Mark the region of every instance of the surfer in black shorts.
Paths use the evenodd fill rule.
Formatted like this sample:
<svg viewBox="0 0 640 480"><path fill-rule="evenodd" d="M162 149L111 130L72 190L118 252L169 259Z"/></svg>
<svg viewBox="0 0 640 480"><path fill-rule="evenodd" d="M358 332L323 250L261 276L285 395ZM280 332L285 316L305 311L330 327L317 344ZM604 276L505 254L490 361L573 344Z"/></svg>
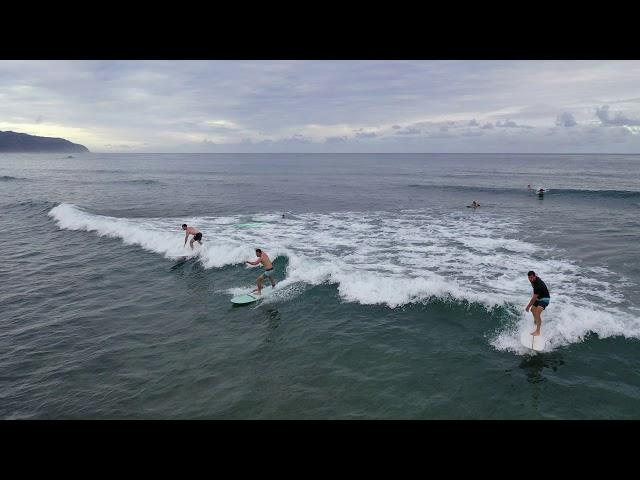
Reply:
<svg viewBox="0 0 640 480"><path fill-rule="evenodd" d="M546 284L538 277L534 271L528 271L528 278L533 288L533 294L530 301L525 310L528 312L531 309L536 327L536 330L530 334L536 336L540 336L541 320L541 314L549 304L550 300L550 295Z"/></svg>
<svg viewBox="0 0 640 480"><path fill-rule="evenodd" d="M193 235L193 237L190 242L190 246L192 250L194 241L197 241L201 246L202 244L202 236L201 232L197 229L193 227L188 227L187 224L183 224L182 229L186 232L185 236L184 245L185 247L189 235Z"/></svg>

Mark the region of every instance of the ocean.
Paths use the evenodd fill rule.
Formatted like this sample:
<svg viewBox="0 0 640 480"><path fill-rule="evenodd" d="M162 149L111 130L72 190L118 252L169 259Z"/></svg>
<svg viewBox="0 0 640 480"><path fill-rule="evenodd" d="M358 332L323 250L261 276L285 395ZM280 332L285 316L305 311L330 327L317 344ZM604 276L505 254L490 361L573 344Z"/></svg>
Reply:
<svg viewBox="0 0 640 480"><path fill-rule="evenodd" d="M638 419L640 408L640 155L430 154L80 154L0 154L0 419ZM519 332L534 328L531 314L524 311L533 291L526 274L533 269L549 287L552 302L541 318L548 349L536 354L520 345ZM229 299L253 289L259 270L243 263L255 259L254 248L261 248L273 259L277 289L261 302L235 307ZM203 232L203 245L193 251L184 246L183 222ZM533 190L545 187L541 198ZM466 208L475 200L481 208Z"/></svg>

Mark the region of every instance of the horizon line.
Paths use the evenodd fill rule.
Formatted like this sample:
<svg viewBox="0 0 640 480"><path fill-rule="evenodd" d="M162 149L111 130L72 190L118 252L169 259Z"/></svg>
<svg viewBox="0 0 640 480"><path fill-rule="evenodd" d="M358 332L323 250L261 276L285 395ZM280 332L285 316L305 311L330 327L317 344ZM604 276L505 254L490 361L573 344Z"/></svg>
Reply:
<svg viewBox="0 0 640 480"><path fill-rule="evenodd" d="M92 151L88 152L79 152L82 153L118 154L122 153L139 154L240 154L244 155L259 154L275 154L279 155L286 154L311 154L334 155L346 154L351 155L383 155L387 154L400 155L420 155L424 154L431 155L435 154L444 155L515 155L513 154L522 155L640 155L640 152L615 153L613 152L514 152L196 152L198 151L190 152L154 152L132 151L106 152L108 151ZM0 152L1 153L50 153L48 152Z"/></svg>

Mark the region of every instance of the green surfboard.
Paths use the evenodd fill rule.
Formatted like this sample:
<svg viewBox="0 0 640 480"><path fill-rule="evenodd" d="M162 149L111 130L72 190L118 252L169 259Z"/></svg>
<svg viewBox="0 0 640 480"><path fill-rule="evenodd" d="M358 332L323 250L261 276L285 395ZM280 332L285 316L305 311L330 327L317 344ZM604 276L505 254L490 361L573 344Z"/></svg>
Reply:
<svg viewBox="0 0 640 480"><path fill-rule="evenodd" d="M231 302L235 304L246 304L258 301L268 296L273 292L273 288L270 286L265 286L262 290L261 294L253 293L244 294L236 296L231 299Z"/></svg>
<svg viewBox="0 0 640 480"><path fill-rule="evenodd" d="M253 222L255 223L250 223L236 224L235 227L240 228L248 228L260 226L264 224L264 222Z"/></svg>

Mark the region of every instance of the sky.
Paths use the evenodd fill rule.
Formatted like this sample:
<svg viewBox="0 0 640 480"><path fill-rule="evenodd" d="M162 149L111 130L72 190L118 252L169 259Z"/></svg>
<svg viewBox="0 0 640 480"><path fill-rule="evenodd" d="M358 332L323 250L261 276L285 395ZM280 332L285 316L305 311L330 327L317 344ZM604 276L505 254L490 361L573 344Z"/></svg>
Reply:
<svg viewBox="0 0 640 480"><path fill-rule="evenodd" d="M247 61L78 61L0 61L0 130L63 138L98 152L293 152L416 153L420 152L483 153L640 153L640 61L404 61Z"/></svg>

